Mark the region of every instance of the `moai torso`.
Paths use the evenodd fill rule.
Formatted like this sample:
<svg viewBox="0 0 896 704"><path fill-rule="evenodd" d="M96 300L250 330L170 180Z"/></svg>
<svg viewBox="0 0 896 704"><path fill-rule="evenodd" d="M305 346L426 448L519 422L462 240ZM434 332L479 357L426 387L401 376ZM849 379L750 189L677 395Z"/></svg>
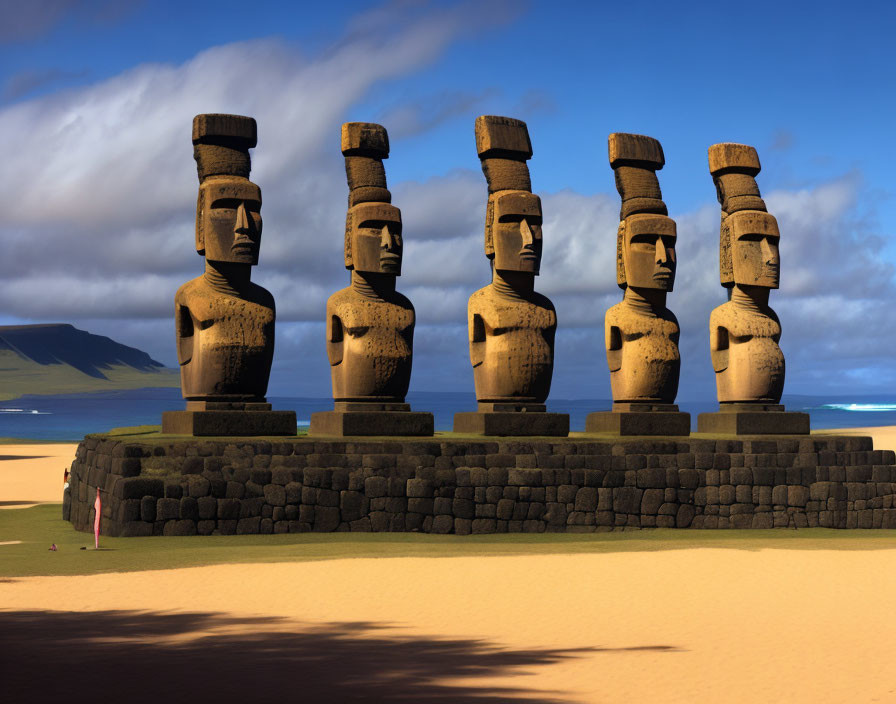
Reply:
<svg viewBox="0 0 896 704"><path fill-rule="evenodd" d="M206 273L182 285L175 295L176 334L183 396L190 401L264 401L273 357L275 308L272 294L250 281L251 266L257 264L262 224L260 215L261 199L260 188L248 180L250 165L248 149L256 145L255 119L229 115L199 115L193 121L193 142L200 183L196 228L196 250L206 258Z"/></svg>
<svg viewBox="0 0 896 704"><path fill-rule="evenodd" d="M780 263L778 252L779 233L776 220L768 213L754 180L761 167L755 149L746 145L718 144L709 149L710 170L713 176L722 210L720 234L720 274L722 285L731 289L731 300L712 311L710 319L710 343L712 360L716 376L719 403L753 403L778 404L782 395L785 372L785 360L779 346L781 327L777 316L768 304L769 291L778 287Z"/></svg>
<svg viewBox="0 0 896 704"><path fill-rule="evenodd" d="M181 366L182 389L186 398L227 396L261 398L265 396L273 355L275 309L273 297L268 291L252 283L242 291L223 291L212 287L204 277L198 277L181 286L175 297L178 335L178 356Z"/></svg>
<svg viewBox="0 0 896 704"><path fill-rule="evenodd" d="M468 302L468 324L471 362L473 366L476 396L479 403L502 402L543 403L548 396L552 377L554 340L557 323L556 312L550 300L534 291L534 278L539 272L542 249L542 215L540 199L532 193L527 161L533 155L525 122L504 117L482 116L476 119L475 131L478 153L489 188L486 222L486 254L491 260L493 282L474 293Z"/></svg>
<svg viewBox="0 0 896 704"><path fill-rule="evenodd" d="M342 129L342 146L350 192L345 241L345 263L351 272L351 285L333 294L327 301L327 347L331 370L334 401L403 402L407 393L411 373L415 311L410 301L395 290L395 281L401 270L402 242L400 210L392 205L382 160L389 155L388 136L383 126L370 123L345 123Z"/></svg>
<svg viewBox="0 0 896 704"><path fill-rule="evenodd" d="M500 292L491 284L472 294L468 306L468 322L470 334L470 349L477 398L481 401L527 401L541 403L546 399L549 392L552 373L554 340L557 323L556 312L550 300L534 291L526 298L516 297L512 293Z"/></svg>
<svg viewBox="0 0 896 704"><path fill-rule="evenodd" d="M781 335L781 327L777 316L771 308L758 309L750 302L729 301L713 310L710 317L710 328L712 359L716 374L718 401L723 402L760 402L778 404L783 390L785 370L785 360L778 343Z"/></svg>
<svg viewBox="0 0 896 704"><path fill-rule="evenodd" d="M617 402L642 402L673 403L677 393L680 365L678 343L680 331L677 319L667 308L645 309L625 300L607 310L605 318L606 345L613 400Z"/></svg>
<svg viewBox="0 0 896 704"><path fill-rule="evenodd" d="M676 223L668 217L655 172L665 164L662 149L657 140L639 135L615 133L609 137L610 163L615 172L617 189L622 197L621 220L617 234L617 282L624 291L623 301L608 310L605 317L605 338L612 393L614 403L642 403L673 404L677 394L680 366L678 343L680 331L676 317L665 305L667 293L672 291L676 264L675 251Z"/></svg>
<svg viewBox="0 0 896 704"><path fill-rule="evenodd" d="M332 366L333 397L338 400L404 400L410 381L415 313L410 301L401 294L393 291L391 296L366 296L350 286L333 294L327 301L327 332L329 359Z"/></svg>

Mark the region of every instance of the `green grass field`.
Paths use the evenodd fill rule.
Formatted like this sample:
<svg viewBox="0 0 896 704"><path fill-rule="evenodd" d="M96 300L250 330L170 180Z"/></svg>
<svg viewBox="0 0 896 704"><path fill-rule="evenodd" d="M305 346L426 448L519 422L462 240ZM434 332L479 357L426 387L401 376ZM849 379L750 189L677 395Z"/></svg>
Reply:
<svg viewBox="0 0 896 704"><path fill-rule="evenodd" d="M512 534L463 536L410 533L344 533L236 536L120 538L100 537L100 551L95 551L93 534L77 532L61 518L61 505L49 504L26 509L0 510L0 541L23 541L18 544L0 545L0 578L42 575L84 575L113 572L167 569L222 564L289 562L354 558L415 557L451 557L638 552L694 548L831 550L873 550L896 549L896 532L883 530L841 531L821 528L794 530L728 530L710 531L659 529L591 534ZM55 542L58 552L47 550Z"/></svg>

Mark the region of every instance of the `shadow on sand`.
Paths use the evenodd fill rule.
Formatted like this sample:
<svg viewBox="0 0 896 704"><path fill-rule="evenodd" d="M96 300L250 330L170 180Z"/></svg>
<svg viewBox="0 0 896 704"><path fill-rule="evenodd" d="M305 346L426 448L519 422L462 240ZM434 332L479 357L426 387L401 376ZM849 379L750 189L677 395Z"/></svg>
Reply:
<svg viewBox="0 0 896 704"><path fill-rule="evenodd" d="M570 701L560 693L477 685L467 680L454 686L452 680L519 674L602 648L559 650L507 650L480 640L454 640L383 633L389 625L367 622L308 625L283 619L263 617L242 618L210 613L181 614L129 611L70 612L0 611L0 668L5 701L32 701L97 702L111 695L130 704L144 702L264 702L268 701L327 702L415 702L497 704L501 702L557 703ZM670 646L648 646L606 650L614 652L642 650L678 650Z"/></svg>

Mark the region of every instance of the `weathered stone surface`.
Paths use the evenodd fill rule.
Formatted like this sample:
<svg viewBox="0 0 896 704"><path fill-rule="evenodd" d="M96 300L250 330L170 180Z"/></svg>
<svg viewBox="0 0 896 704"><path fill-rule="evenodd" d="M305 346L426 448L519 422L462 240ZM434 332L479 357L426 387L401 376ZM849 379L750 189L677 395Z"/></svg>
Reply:
<svg viewBox="0 0 896 704"><path fill-rule="evenodd" d="M170 499L162 498L157 501L156 508L156 520L163 521L168 521L174 519L178 519L180 516L180 501L175 499Z"/></svg>
<svg viewBox="0 0 896 704"><path fill-rule="evenodd" d="M284 487L276 484L269 484L264 487L265 502L273 506L284 506L286 503L286 491Z"/></svg>
<svg viewBox="0 0 896 704"><path fill-rule="evenodd" d="M342 146L349 192L344 244L345 266L351 270L350 286L335 293L328 299L326 310L326 343L332 378L334 411L312 413L310 432L311 436L417 436L433 434L433 417L430 413L412 412L404 400L410 380L415 312L410 300L395 290L396 278L401 272L403 246L401 211L391 203L391 194L387 188L383 160L388 157L388 138L384 127L371 123L347 123L342 126Z"/></svg>
<svg viewBox="0 0 896 704"><path fill-rule="evenodd" d="M180 287L175 296L175 327L182 392L188 404L185 411L163 412L162 432L187 435L296 435L294 411L272 411L264 399L273 355L274 333L274 299L268 291L250 282L251 267L257 264L262 225L260 188L249 180L250 162L248 150L256 145L256 121L239 115L197 115L193 123L193 145L200 184L196 221L196 250L206 261L206 273Z"/></svg>
<svg viewBox="0 0 896 704"><path fill-rule="evenodd" d="M569 430L568 415L545 413L544 402L549 392L553 369L553 347L557 321L553 303L534 291L534 277L539 273L542 251L542 215L540 198L532 193L527 160L533 156L526 123L511 118L495 116L479 116L475 123L477 150L488 186L485 231L485 253L492 263L492 283L471 295L468 305L468 322L470 357L473 368L478 413L456 413L454 426L457 433L514 436L536 435L565 436Z"/></svg>
<svg viewBox="0 0 896 704"><path fill-rule="evenodd" d="M709 163L722 213L720 232L720 281L723 286L731 289L728 302L713 310L710 317L710 352L715 371L720 412L700 415L698 425L699 432L729 434L809 434L809 418L808 414L788 413L779 404L784 382L785 363L779 344L781 325L775 312L768 306L769 292L779 286L780 265L778 247L780 236L777 221L768 213L755 180L760 168L756 150L751 146L726 143L709 147Z"/></svg>
<svg viewBox="0 0 896 704"><path fill-rule="evenodd" d="M104 534L146 535L188 531L176 522L191 520L199 533L270 532L330 530L568 531L676 526L693 528L817 526L845 528L887 527L896 522L893 465L865 464L894 458L859 439L814 437L805 439L725 441L693 439L682 442L629 440L612 444L566 439L549 442L503 442L441 441L425 448L430 462L406 466L398 460L408 455L403 443L336 443L297 438L282 449L266 442L250 445L183 442L169 446L137 446L131 450L161 484L151 485L165 495L118 498L121 482L143 481L143 477L122 477L105 443L94 442L93 462L108 468L94 471L87 460L86 442L77 449L86 461L73 463L68 517L79 530L91 530L91 500L96 490L88 481L101 481L110 499L104 503ZM198 474L183 473L181 463L201 458L220 459ZM289 468L281 463L291 457L309 458L325 467ZM705 469L690 466L706 448L714 449ZM816 463L801 467L797 457L812 450ZM613 460L607 469L587 469L592 460ZM519 466L519 458L534 457L535 461Z"/></svg>
<svg viewBox="0 0 896 704"><path fill-rule="evenodd" d="M676 265L675 246L677 224L667 215L656 173L663 165L662 148L657 140L640 135L614 133L609 136L609 156L622 202L617 239L616 275L618 284L624 291L622 302L610 308L605 315L605 342L614 406L612 412L591 414L587 419L586 432L626 435L688 435L690 431L689 415L678 412L674 402L678 386L680 359L678 348L679 328L677 320L666 306L666 296L673 288Z"/></svg>

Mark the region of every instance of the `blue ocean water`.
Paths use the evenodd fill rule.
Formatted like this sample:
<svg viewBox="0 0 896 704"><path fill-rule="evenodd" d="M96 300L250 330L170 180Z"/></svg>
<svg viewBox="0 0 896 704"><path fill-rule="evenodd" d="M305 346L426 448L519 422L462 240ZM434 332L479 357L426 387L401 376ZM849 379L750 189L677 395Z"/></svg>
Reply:
<svg viewBox="0 0 896 704"><path fill-rule="evenodd" d="M86 433L103 432L115 427L160 424L162 411L184 408L179 389L167 388L46 396L24 396L13 401L0 402L0 437L24 438L59 441L79 441ZM849 399L802 396L785 396L783 402L788 410L809 412L813 429L891 425L896 425L896 397L870 396ZM417 392L409 395L407 400L414 410L433 412L436 430L451 430L454 412L476 410L474 393L446 392ZM552 399L548 403L548 411L570 413L571 430L584 430L585 416L592 411L610 410L610 400L574 400ZM269 397L275 409L296 411L299 425L307 425L312 412L332 409L332 400L320 398ZM717 410L717 403L714 399L707 401L679 401L680 410L691 413L694 430L698 414Z"/></svg>

